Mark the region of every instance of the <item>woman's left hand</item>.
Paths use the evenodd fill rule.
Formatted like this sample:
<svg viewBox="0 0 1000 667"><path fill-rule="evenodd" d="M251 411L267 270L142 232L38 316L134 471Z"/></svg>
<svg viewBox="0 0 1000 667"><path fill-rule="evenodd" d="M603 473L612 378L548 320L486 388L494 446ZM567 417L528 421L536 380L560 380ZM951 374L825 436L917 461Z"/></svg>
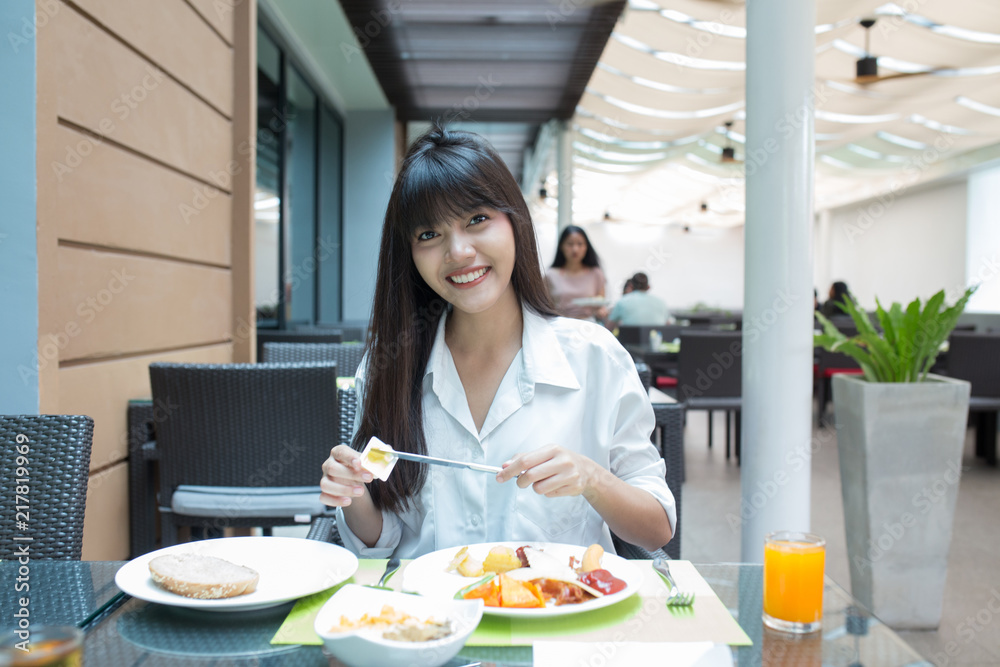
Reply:
<svg viewBox="0 0 1000 667"><path fill-rule="evenodd" d="M497 481L502 483L514 478L521 489L531 486L536 493L550 497L574 496L584 494L593 489L600 473L603 469L591 459L557 445L551 445L534 451L518 454L502 465L503 470L497 474Z"/></svg>

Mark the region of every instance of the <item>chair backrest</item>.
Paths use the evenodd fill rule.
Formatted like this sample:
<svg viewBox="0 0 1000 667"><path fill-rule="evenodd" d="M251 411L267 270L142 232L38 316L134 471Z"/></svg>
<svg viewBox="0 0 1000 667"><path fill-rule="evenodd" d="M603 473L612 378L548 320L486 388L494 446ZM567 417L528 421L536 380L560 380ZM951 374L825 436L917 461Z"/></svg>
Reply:
<svg viewBox="0 0 1000 667"><path fill-rule="evenodd" d="M838 352L832 352L822 348L815 348L815 358L819 375L823 375L828 369L857 369L861 367L853 358L845 354Z"/></svg>
<svg viewBox="0 0 1000 667"><path fill-rule="evenodd" d="M157 424L157 449L159 454L160 504L168 507L176 485L285 487L318 485L320 465L338 441L340 428L337 383L338 368L335 363L299 364L181 364L153 363L149 369L154 404L161 407L162 417Z"/></svg>
<svg viewBox="0 0 1000 667"><path fill-rule="evenodd" d="M678 355L678 400L686 400L693 397L704 398L741 397L742 387L742 332L695 330L686 329L681 334L680 351Z"/></svg>
<svg viewBox="0 0 1000 667"><path fill-rule="evenodd" d="M648 391L652 384L652 369L646 362L641 359L634 359L634 362L636 369L644 388Z"/></svg>
<svg viewBox="0 0 1000 667"><path fill-rule="evenodd" d="M340 329L319 330L315 329L305 330L279 330L257 329L257 362L262 361L263 353L263 345L270 342L275 343L340 343L343 339L343 333Z"/></svg>
<svg viewBox="0 0 1000 667"><path fill-rule="evenodd" d="M618 327L618 340L622 345L639 346L649 346L650 342L650 335L651 331L658 331L661 335L661 340L665 342L669 342L677 338L685 327L678 325L671 325L651 326L647 325L637 326L623 325Z"/></svg>
<svg viewBox="0 0 1000 667"><path fill-rule="evenodd" d="M342 376L351 377L355 375L365 350L365 346L360 343L273 343L269 342L264 344L262 363L273 363L337 362L338 371Z"/></svg>
<svg viewBox="0 0 1000 667"><path fill-rule="evenodd" d="M17 559L18 546L27 544L31 560L46 559L79 560L82 552L83 530L94 422L90 417L70 415L0 416L0 500L0 560ZM31 536L30 542L17 539Z"/></svg>
<svg viewBox="0 0 1000 667"><path fill-rule="evenodd" d="M977 397L1000 397L1000 334L961 332L953 332L950 337L946 363L948 376L969 381L971 385L971 395Z"/></svg>

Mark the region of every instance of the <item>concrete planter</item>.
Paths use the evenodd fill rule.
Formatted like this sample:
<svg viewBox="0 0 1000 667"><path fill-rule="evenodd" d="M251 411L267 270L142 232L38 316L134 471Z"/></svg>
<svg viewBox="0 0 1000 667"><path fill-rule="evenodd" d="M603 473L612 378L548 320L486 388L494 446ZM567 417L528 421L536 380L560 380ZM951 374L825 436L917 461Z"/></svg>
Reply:
<svg viewBox="0 0 1000 667"><path fill-rule="evenodd" d="M940 623L946 572L965 436L970 389L969 382L930 375L924 383L869 383L857 376L834 375L833 389L847 541L853 595L889 626L899 629L935 629Z"/></svg>

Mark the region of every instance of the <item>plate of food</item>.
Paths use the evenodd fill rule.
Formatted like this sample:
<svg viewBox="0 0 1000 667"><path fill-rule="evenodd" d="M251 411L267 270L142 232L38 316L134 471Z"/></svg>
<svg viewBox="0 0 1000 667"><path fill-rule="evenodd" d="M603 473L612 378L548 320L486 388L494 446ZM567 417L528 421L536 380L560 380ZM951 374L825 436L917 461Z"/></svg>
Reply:
<svg viewBox="0 0 1000 667"><path fill-rule="evenodd" d="M642 573L634 564L614 554L606 553L600 545L582 546L550 543L494 542L442 549L415 559L404 569L402 587L404 591L431 597L484 600L484 614L509 617L548 617L579 613L612 605L638 592L642 582Z"/></svg>
<svg viewBox="0 0 1000 667"><path fill-rule="evenodd" d="M234 537L184 543L165 548L137 557L119 569L114 582L123 592L140 599L166 605L213 611L244 611L274 606L327 589L350 578L358 569L358 560L352 552L333 544L300 538L284 537Z"/></svg>

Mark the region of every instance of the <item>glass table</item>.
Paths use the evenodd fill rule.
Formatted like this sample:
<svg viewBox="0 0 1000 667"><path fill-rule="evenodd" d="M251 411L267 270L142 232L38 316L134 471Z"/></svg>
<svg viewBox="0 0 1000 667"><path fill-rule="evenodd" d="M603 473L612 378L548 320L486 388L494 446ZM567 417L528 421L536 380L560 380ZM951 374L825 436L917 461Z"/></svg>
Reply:
<svg viewBox="0 0 1000 667"><path fill-rule="evenodd" d="M31 620L33 624L86 624L85 663L91 667L170 666L197 664L220 666L254 665L260 667L324 666L332 664L319 646L272 646L269 642L289 611L293 603L256 611L219 613L167 607L117 595L113 577L122 562L51 562L31 562L30 571ZM704 564L695 566L753 642L753 646L732 649L736 665L807 667L903 666L931 667L891 629L860 608L846 591L827 578L822 631L808 636L794 637L766 629L762 623L762 566L752 564ZM483 666L532 665L531 647L467 647L448 666L459 667L481 662ZM18 563L4 562L0 564L1 608L12 610L19 593L15 591ZM0 631L11 629L17 621L5 613L0 620Z"/></svg>

